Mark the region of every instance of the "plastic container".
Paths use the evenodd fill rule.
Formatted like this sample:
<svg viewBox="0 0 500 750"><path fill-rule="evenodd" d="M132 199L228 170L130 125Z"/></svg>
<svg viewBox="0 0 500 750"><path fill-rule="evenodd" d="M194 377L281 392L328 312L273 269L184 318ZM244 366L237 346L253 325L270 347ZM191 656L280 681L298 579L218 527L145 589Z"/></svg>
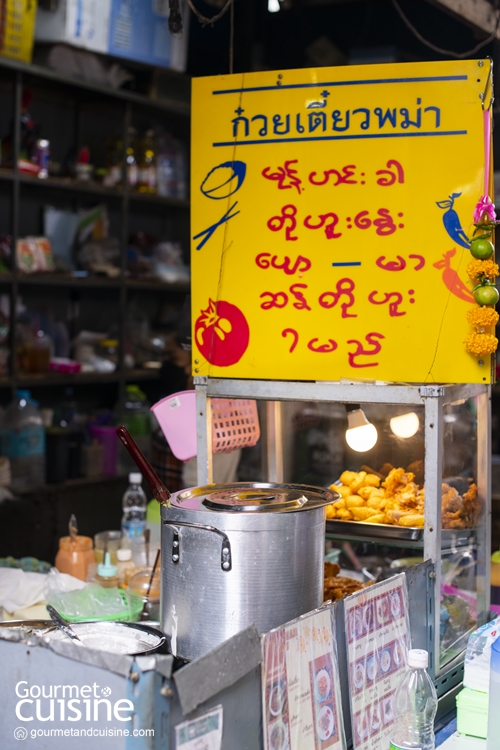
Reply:
<svg viewBox="0 0 500 750"><path fill-rule="evenodd" d="M103 563L98 564L97 568L96 583L105 588L118 588L119 582L118 570L116 565L111 564L110 559L110 553L106 551Z"/></svg>
<svg viewBox="0 0 500 750"><path fill-rule="evenodd" d="M491 593L491 604L500 604L500 551L497 551L492 554L491 559L490 577Z"/></svg>
<svg viewBox="0 0 500 750"><path fill-rule="evenodd" d="M485 739L487 737L488 717L488 693L477 691L469 688L465 688L456 696L457 714L457 730L459 734L477 737Z"/></svg>
<svg viewBox="0 0 500 750"><path fill-rule="evenodd" d="M90 445L82 444L80 450L80 459L79 469L82 477L91 477L102 476L103 472L103 462L104 450L102 445L95 439Z"/></svg>
<svg viewBox="0 0 500 750"><path fill-rule="evenodd" d="M151 424L150 405L145 394L137 385L130 384L126 387L124 400L117 403L115 410L115 416L117 424L125 426L145 456L149 459L151 452ZM118 451L118 464L120 473L127 473L136 470L136 466L125 447L120 444Z"/></svg>
<svg viewBox="0 0 500 750"><path fill-rule="evenodd" d="M107 535L107 550L110 554L110 562L115 565L117 564L117 550L119 549L122 539L122 532L120 531L110 530L112 531L104 531L97 533L94 537L94 558L96 563L102 563L104 559L104 551L106 544L106 533Z"/></svg>
<svg viewBox="0 0 500 750"><path fill-rule="evenodd" d="M106 426L90 425L89 429L92 439L100 443L103 449L102 473L106 476L115 476L117 467L117 455L118 441L116 433L116 428L112 426Z"/></svg>
<svg viewBox="0 0 500 750"><path fill-rule="evenodd" d="M104 588L96 583L90 583L82 589L69 592L61 592L50 596L48 603L55 607L58 612L69 622L116 621L138 621L142 609L142 603L137 601L133 600L134 609L132 611L125 591L115 588Z"/></svg>
<svg viewBox="0 0 500 750"><path fill-rule="evenodd" d="M31 397L30 391L24 390L18 390L13 400L6 409L1 434L1 453L10 459L12 485L14 489L21 489L25 487L45 484L45 455L46 449L45 430L38 402L34 401Z"/></svg>
<svg viewBox="0 0 500 750"><path fill-rule="evenodd" d="M500 638L497 638L491 647L490 675L489 692L488 723L486 746L486 750L498 750L500 734L500 713L499 709L500 703Z"/></svg>
<svg viewBox="0 0 500 750"><path fill-rule="evenodd" d="M59 539L59 549L55 561L55 566L59 572L68 574L85 581L87 580L88 570L88 566L94 562L94 553L92 547L92 538L84 536L77 536L73 542L70 536L66 536Z"/></svg>
<svg viewBox="0 0 500 750"><path fill-rule="evenodd" d="M126 588L130 579L137 571L137 569L132 558L132 550L129 548L121 548L117 550L117 568L119 579L119 584L120 588Z"/></svg>
<svg viewBox="0 0 500 750"><path fill-rule="evenodd" d="M156 569L151 582L151 587L149 588L151 578L152 568L148 567L136 573L130 580L127 587L127 596L131 612L138 612L140 617L142 612L142 620L148 620L158 622L160 619L160 571Z"/></svg>
<svg viewBox="0 0 500 750"><path fill-rule="evenodd" d="M211 402L212 420L212 449L214 453L227 452L244 447L250 447L256 444L260 436L260 428L256 400L212 398ZM194 391L182 391L167 397L153 405L151 409L156 417L174 455L179 460L186 461L197 455L196 428L196 397Z"/></svg>
<svg viewBox="0 0 500 750"><path fill-rule="evenodd" d="M121 526L123 535L131 539L135 539L142 538L146 525L146 515L147 501L146 496L141 486L142 482L142 475L138 472L133 472L129 474L129 486L123 496L122 503L123 513Z"/></svg>
<svg viewBox="0 0 500 750"><path fill-rule="evenodd" d="M394 696L394 704L395 720L392 730L390 750L434 750L435 745L434 728L434 720L437 709L437 697L435 687L427 672L428 660L428 652L420 649L413 649L408 652L407 669L403 675L396 689Z"/></svg>

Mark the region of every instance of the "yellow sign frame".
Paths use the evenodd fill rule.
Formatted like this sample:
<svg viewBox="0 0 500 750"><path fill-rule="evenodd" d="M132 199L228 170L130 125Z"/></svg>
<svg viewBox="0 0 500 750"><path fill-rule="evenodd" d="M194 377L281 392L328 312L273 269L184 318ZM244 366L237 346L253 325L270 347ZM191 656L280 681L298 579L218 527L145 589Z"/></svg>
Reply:
<svg viewBox="0 0 500 750"><path fill-rule="evenodd" d="M465 318L473 298L466 268L471 258L467 238L473 234L473 209L483 193L485 162L483 103L492 96L490 59L263 72L193 79L192 94L191 245L193 374L216 377L288 380L377 380L397 382L493 383L495 355L475 357L465 351L464 339L472 330Z"/></svg>

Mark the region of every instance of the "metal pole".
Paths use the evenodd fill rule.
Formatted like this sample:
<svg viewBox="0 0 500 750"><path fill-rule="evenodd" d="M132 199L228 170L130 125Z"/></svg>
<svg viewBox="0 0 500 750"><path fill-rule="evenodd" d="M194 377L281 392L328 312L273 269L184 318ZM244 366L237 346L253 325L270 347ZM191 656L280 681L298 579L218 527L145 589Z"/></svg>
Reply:
<svg viewBox="0 0 500 750"><path fill-rule="evenodd" d="M478 525L477 532L477 604L478 626L489 620L490 598L490 570L491 548L491 409L491 387L488 387L487 392L477 397L477 475L478 499L484 511Z"/></svg>
<svg viewBox="0 0 500 750"><path fill-rule="evenodd" d="M198 381L195 386L196 396L196 417L197 439L197 482L200 487L213 482L212 451L212 422L211 401L207 396L207 382L200 383ZM196 380L202 380L202 377Z"/></svg>
<svg viewBox="0 0 500 750"><path fill-rule="evenodd" d="M284 479L283 435L282 426L282 402L278 401L270 401L266 403L267 415L267 453L268 475L268 481L282 483Z"/></svg>
<svg viewBox="0 0 500 750"><path fill-rule="evenodd" d="M435 397L424 397L425 421L425 515L424 538L424 560L430 560L435 563L435 582L433 643L434 647L429 659L429 670L433 678L439 674L440 658L440 601L441 579L441 511L442 459L442 409L441 398Z"/></svg>

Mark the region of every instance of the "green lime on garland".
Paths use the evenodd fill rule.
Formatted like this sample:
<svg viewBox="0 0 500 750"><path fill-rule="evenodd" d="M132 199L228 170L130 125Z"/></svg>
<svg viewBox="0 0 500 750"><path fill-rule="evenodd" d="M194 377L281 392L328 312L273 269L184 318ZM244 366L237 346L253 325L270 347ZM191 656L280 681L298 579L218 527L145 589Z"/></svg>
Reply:
<svg viewBox="0 0 500 750"><path fill-rule="evenodd" d="M480 306L493 306L497 304L500 296L496 287L493 284L488 283L477 286L473 291L474 301Z"/></svg>
<svg viewBox="0 0 500 750"><path fill-rule="evenodd" d="M485 239L473 239L471 243L470 251L473 257L480 260L486 260L492 257L494 250L494 246L489 240Z"/></svg>

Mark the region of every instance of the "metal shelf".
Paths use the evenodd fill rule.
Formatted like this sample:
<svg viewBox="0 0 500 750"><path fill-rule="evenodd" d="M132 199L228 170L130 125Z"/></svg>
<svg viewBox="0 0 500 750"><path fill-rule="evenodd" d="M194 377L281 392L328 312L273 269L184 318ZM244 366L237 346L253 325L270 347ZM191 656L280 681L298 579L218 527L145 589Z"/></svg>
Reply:
<svg viewBox="0 0 500 750"><path fill-rule="evenodd" d="M15 494L21 496L25 495L40 494L44 495L51 494L61 491L81 488L104 484L109 484L121 482L127 479L127 474L117 474L113 476L103 475L92 477L82 477L71 479L56 483L46 483L39 485L30 486L15 491Z"/></svg>
<svg viewBox="0 0 500 750"><path fill-rule="evenodd" d="M85 277L76 277L69 274L40 273L36 274L18 275L16 281L19 286L54 286L87 289L120 289L122 285L122 278L110 278L92 275ZM189 283L168 283L155 279L124 279L124 287L131 289L137 289L154 290L179 294L184 294L189 292L190 287ZM0 284L11 284L13 280L13 275L9 273L0 274Z"/></svg>
<svg viewBox="0 0 500 750"><path fill-rule="evenodd" d="M19 373L16 378L4 375L0 377L0 388L39 387L76 385L87 385L109 383L115 383L135 381L151 381L159 379L159 370L140 368L124 371L119 371L112 373L86 373L66 374L50 373L30 374Z"/></svg>
<svg viewBox="0 0 500 750"><path fill-rule="evenodd" d="M67 76L38 65L29 65L0 57L0 77L12 95L12 169L0 168L0 189L10 195L10 221L4 231L11 236L13 249L23 232L23 210L26 202L36 195L42 203L65 197L75 210L87 198L91 201L108 201L119 214L120 274L114 279L92 276L77 278L69 274L43 274L23 275L14 265L9 273L0 274L0 286L9 293L13 321L19 295L36 286L47 296L56 288L71 290L73 302L83 290L110 290L119 308L117 339L124 343L129 290L157 291L169 295L188 294L189 284L165 284L158 280L129 278L127 271L127 253L131 214L152 216L156 222L159 214L165 216L172 238L187 242L189 237L188 220L189 201L130 191L124 173L122 175L123 189L105 187L97 182L81 182L67 178L51 177L44 179L17 170L21 146L20 116L23 92L28 86L45 98L49 107L63 100L74 113L73 144L79 145L81 134L79 130L81 106L87 106L95 113L103 112L102 117L106 118L110 104L114 109L113 117L120 116L121 141L125 143L129 127L133 124L135 115L154 114L170 128L171 124L186 136L190 113L186 77L172 72L172 91L178 91L179 99L155 100L133 92L113 89ZM118 370L113 374L83 373L64 375L50 373L33 375L19 372L17 358L11 357L9 373L0 377L0 388L15 390L19 386L40 387L115 383L122 398L127 381L155 381L159 376L158 370L126 370L124 366L125 348L120 346ZM16 325L10 325L9 346L11 353L16 350Z"/></svg>
<svg viewBox="0 0 500 750"><path fill-rule="evenodd" d="M93 181L89 182L80 182L66 177L49 177L45 179L39 179L38 177L20 172L16 173L12 169L0 168L0 181L12 182L17 180L22 184L43 189L69 191L75 194L103 197L113 200L123 200L124 193L119 189L105 187ZM156 194L127 192L129 201L178 209L189 209L189 200L166 197Z"/></svg>
<svg viewBox="0 0 500 750"><path fill-rule="evenodd" d="M94 94L105 99L115 99L130 103L143 108L150 108L185 117L190 117L190 103L186 102L167 99L156 100L141 94L121 89L116 89L64 75L41 65L25 64L2 56L0 64L3 68L9 69L14 73L20 73L54 83Z"/></svg>

